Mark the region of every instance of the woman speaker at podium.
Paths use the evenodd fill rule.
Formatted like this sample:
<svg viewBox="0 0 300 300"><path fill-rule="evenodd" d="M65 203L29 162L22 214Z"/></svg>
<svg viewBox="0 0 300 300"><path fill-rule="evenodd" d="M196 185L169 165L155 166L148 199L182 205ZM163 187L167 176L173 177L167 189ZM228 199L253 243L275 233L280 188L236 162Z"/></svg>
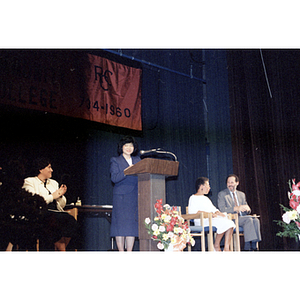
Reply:
<svg viewBox="0 0 300 300"><path fill-rule="evenodd" d="M139 156L137 156L138 150L138 145L134 138L129 136L126 136L119 141L117 150L119 156L110 158L110 168L111 180L114 184L113 191L113 206L111 226L111 237L115 237L117 245L119 251L124 251L125 240L126 242L126 251L132 251L134 245L135 237L138 237L138 180L137 176L124 174L124 170L135 164L141 160Z"/></svg>

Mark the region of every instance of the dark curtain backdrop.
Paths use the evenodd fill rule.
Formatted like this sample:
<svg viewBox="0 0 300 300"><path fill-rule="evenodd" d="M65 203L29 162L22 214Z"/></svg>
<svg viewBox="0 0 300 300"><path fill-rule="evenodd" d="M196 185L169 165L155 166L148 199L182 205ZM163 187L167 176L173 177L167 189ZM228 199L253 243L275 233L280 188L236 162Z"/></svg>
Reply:
<svg viewBox="0 0 300 300"><path fill-rule="evenodd" d="M261 215L262 237L261 249L270 250L295 249L297 245L294 240L275 237L280 228L272 221L281 219L282 212L279 205L280 203L287 206L289 201L287 195L288 189L288 180L294 178L299 181L300 162L298 152L300 141L299 127L300 103L300 52L296 50L254 50L227 50L229 80L233 166L234 172L240 176L240 190L245 191L250 205L255 213ZM270 84L271 96L267 85L266 73ZM261 53L267 70L265 75Z"/></svg>
<svg viewBox="0 0 300 300"><path fill-rule="evenodd" d="M50 114L17 109L1 106L1 165L10 159L16 158L25 162L28 170L27 176L34 175L29 170L33 159L38 156L46 155L51 157L54 169L53 178L68 185L67 200L74 203L79 196L84 204L112 204L112 186L109 170L109 159L117 154L117 143L122 136L129 134L136 138L141 149L163 148L176 154L180 163L178 177L166 179L166 199L169 204L182 206L184 212L189 196L195 192L194 185L196 178L200 176L209 176L212 185L211 198L216 205L218 191L225 188L225 177L233 170L232 166L229 100L226 55L224 50L182 50L136 49L121 50L122 54L199 78L205 77L206 85L201 81L143 63L142 94L142 116L143 128L141 132ZM112 246L109 234L110 226L107 220L98 218L87 218L82 229L83 240L80 241L80 248L84 250L108 250ZM70 57L67 50L60 55L69 56L69 61L90 51L74 51ZM134 249L139 249L137 241ZM97 54L97 50L93 49L93 54ZM117 58L122 60L122 55Z"/></svg>
<svg viewBox="0 0 300 300"><path fill-rule="evenodd" d="M229 97L228 86L228 79L227 68L226 51L222 50L205 50L206 72L206 77L207 83L206 87L208 116L207 129L208 131L207 136L208 170L211 187L210 198L217 207L217 196L219 191L226 188L226 177L233 172L230 123Z"/></svg>

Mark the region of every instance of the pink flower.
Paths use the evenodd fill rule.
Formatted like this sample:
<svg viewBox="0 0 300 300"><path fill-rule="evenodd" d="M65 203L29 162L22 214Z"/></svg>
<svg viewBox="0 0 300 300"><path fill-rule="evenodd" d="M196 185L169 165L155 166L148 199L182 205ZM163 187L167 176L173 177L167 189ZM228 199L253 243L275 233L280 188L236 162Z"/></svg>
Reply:
<svg viewBox="0 0 300 300"><path fill-rule="evenodd" d="M295 190L299 190L300 184L300 183L299 181L296 185L295 183L295 179L293 179L292 182L292 184L293 182L292 187L293 192Z"/></svg>
<svg viewBox="0 0 300 300"><path fill-rule="evenodd" d="M168 225L167 226L166 230L169 231L173 231L174 226L170 224Z"/></svg>
<svg viewBox="0 0 300 300"><path fill-rule="evenodd" d="M292 209L297 210L297 208L299 205L299 203L293 200L290 200L289 204Z"/></svg>
<svg viewBox="0 0 300 300"><path fill-rule="evenodd" d="M160 200L157 200L154 206L156 210L156 211L159 215L162 211L162 199L158 199Z"/></svg>

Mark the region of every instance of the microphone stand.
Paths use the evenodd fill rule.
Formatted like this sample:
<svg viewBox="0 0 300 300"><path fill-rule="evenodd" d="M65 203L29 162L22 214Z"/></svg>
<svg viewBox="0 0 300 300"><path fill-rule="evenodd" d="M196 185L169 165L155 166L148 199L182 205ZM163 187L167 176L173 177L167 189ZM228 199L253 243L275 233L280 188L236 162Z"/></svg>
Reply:
<svg viewBox="0 0 300 300"><path fill-rule="evenodd" d="M141 150L140 152L141 156L148 154L152 154L150 155L157 154L165 154L170 155L175 159L173 160L177 161L177 158L175 154L171 152L163 150L159 148L158 149L146 150Z"/></svg>

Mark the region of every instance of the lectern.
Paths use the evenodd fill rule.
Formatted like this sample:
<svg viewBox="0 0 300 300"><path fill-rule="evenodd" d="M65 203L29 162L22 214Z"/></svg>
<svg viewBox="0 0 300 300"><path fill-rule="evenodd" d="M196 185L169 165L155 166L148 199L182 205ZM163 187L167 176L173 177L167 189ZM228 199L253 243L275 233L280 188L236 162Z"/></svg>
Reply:
<svg viewBox="0 0 300 300"><path fill-rule="evenodd" d="M158 251L157 242L153 241L148 233L144 223L145 218L149 217L152 221L156 215L157 216L154 206L157 199L162 199L164 204L166 203L165 188L165 178L169 176L177 176L178 172L179 162L160 159L146 158L124 171L125 175L138 175L138 204L139 226L139 237L140 251Z"/></svg>

